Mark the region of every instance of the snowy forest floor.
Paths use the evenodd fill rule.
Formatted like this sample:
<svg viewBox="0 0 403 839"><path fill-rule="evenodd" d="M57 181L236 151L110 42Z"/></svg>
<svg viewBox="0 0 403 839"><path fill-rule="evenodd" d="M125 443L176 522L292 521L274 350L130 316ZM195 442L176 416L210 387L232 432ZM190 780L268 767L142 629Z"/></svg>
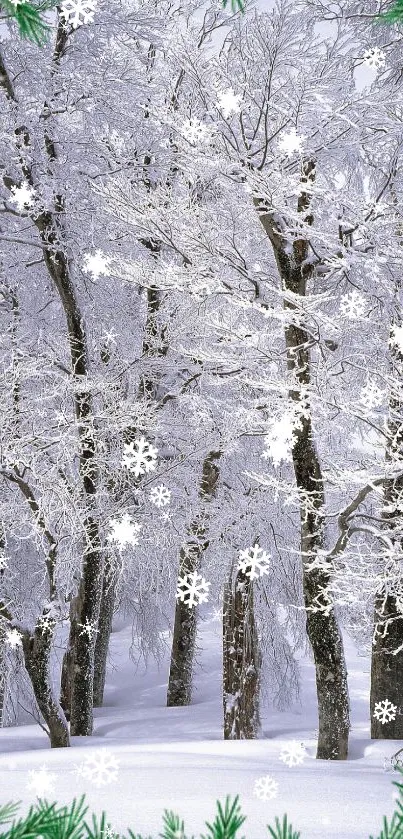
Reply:
<svg viewBox="0 0 403 839"><path fill-rule="evenodd" d="M93 812L99 817L103 808L114 831L127 835L127 827L146 836L157 837L162 830L162 815L165 808L174 810L184 820L187 835L198 837L215 814L217 801L239 794L242 813L248 817L239 835L251 839L268 837L267 825L287 813L294 829L301 831L301 839L337 838L342 839L367 839L380 833L383 815L392 816L397 791L391 781L400 779L398 772L385 772L382 761L403 745L401 741L371 741L369 735L369 659L358 656L350 638L344 633L349 679L352 724L348 762L331 762L315 760L317 720L313 664L306 660L300 660L302 680L301 705L282 713L262 707L262 739L254 741L222 741L221 656L220 623L207 619L200 625L193 705L182 708L166 708L166 689L169 667L168 653L160 668L151 660L146 673L142 661L136 671L128 655L131 638L131 625L121 621L115 624L111 639L104 707L95 710L94 735L90 738L73 737L71 749L50 749L47 736L37 724L28 724L0 729L0 776L1 802L22 800L19 815L25 815L37 794L28 784L33 772L40 772L42 766L55 775L53 792L40 795L49 802L66 804L86 793L88 823ZM102 747L119 761L117 779L103 786L95 786L94 780L81 777L73 771L90 754L106 755ZM302 765L289 767L278 759L282 748L293 740L305 743L306 756ZM254 795L255 780L268 774L279 783L277 797L264 802Z"/></svg>

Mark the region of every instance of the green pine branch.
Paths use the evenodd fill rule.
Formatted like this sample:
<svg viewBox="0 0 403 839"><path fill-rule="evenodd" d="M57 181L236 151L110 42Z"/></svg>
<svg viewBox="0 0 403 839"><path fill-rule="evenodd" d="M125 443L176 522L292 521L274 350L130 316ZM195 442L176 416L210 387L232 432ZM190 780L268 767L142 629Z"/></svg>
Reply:
<svg viewBox="0 0 403 839"><path fill-rule="evenodd" d="M386 12L382 14L378 15L378 20L387 23L396 23L403 22L403 0L396 0L393 6Z"/></svg>
<svg viewBox="0 0 403 839"><path fill-rule="evenodd" d="M221 805L217 800L218 813L213 824L206 822L206 825L210 832L210 835L206 837L202 836L201 839L234 839L237 832L246 819L246 817L241 815L241 811L238 802L238 795L230 807L230 799L227 795L224 812Z"/></svg>
<svg viewBox="0 0 403 839"><path fill-rule="evenodd" d="M275 831L271 826L267 825L271 839L300 839L300 833L293 830L291 825L288 825L287 815L284 815L282 825L276 816L276 827Z"/></svg>
<svg viewBox="0 0 403 839"><path fill-rule="evenodd" d="M43 46L47 42L51 28L42 17L43 13L56 6L59 0L26 0L20 0L16 3L9 0L0 0L0 9L5 11L8 18L14 19L18 27L20 38L31 40L39 46Z"/></svg>

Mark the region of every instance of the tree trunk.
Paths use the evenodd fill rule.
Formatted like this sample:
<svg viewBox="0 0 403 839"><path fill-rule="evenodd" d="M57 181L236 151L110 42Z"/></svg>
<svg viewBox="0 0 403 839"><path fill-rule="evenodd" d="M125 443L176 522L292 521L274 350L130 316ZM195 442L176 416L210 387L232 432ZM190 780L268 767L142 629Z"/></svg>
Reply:
<svg viewBox="0 0 403 839"><path fill-rule="evenodd" d="M257 630L254 616L253 595L253 582L242 570L238 570L224 587L223 612L223 694L224 716L224 739L255 739L260 731L259 697L261 656L259 652Z"/></svg>
<svg viewBox="0 0 403 839"><path fill-rule="evenodd" d="M333 607L327 602L327 612L314 610L330 577L323 567L310 570L309 566L316 558L320 559L324 546L324 487L319 460L313 440L310 405L305 397L303 412L298 412L300 425L296 428L292 454L295 477L300 496L301 544L304 601L307 612L307 632L314 656L318 705L319 729L317 759L346 759L348 753L349 715L349 701L346 670L342 638ZM309 262L309 242L295 234L291 248L274 213L258 199L254 197L254 203L263 227L271 242L284 291L305 297L307 280L314 270ZM285 327L285 339L287 351L287 365L296 385L289 390L289 398L298 410L302 392L310 385L310 370L309 335L301 324L301 313L299 309L296 319ZM301 190L298 200L298 211L304 214L304 222L312 225L313 217L307 213L310 202L310 191L303 188L315 179L315 163L309 161L304 163L301 179ZM292 311L298 309L295 303L285 300L284 308Z"/></svg>
<svg viewBox="0 0 403 839"><path fill-rule="evenodd" d="M70 743L67 721L61 706L54 695L51 686L49 665L53 630L37 627L33 634L22 632L22 643L25 666L30 678L36 700L41 713L49 728L51 748L69 747Z"/></svg>
<svg viewBox="0 0 403 839"><path fill-rule="evenodd" d="M402 627L403 615L396 602L396 598L382 589L376 594L374 608L374 628L371 665L371 688L370 695L371 739L403 739L403 715L397 712L395 719L383 722L374 717L375 705L386 700L397 706L398 711L403 708L403 656ZM388 443L385 455L386 462L392 465L403 458L403 396L402 392L403 374L403 355L393 340L389 343L391 347L391 368L398 382L396 389L389 398ZM400 554L403 545L402 534L402 515L401 504L403 496L403 477L386 481L384 491L384 505L386 509L382 515L384 522L384 531L396 546L396 551ZM390 337L393 339L393 330Z"/></svg>
<svg viewBox="0 0 403 839"><path fill-rule="evenodd" d="M197 628L196 607L190 607L181 601L177 600L175 610L175 616L167 699L167 707L190 705L192 696L192 683L193 663ZM196 516L189 529L187 543L181 548L178 577L183 577L191 573L199 571L201 558L209 543L205 535L206 510L202 508L201 512ZM219 475L219 469L215 462L221 457L221 451L210 451L204 461L199 496L203 504L207 503L215 496Z"/></svg>
<svg viewBox="0 0 403 839"><path fill-rule="evenodd" d="M103 703L106 673L107 656L109 647L109 642L112 629L112 625L116 593L116 588L118 580L118 573L117 569L113 569L108 557L105 564L100 612L98 624L98 633L96 638L94 660L94 670L93 703L94 707L101 707Z"/></svg>

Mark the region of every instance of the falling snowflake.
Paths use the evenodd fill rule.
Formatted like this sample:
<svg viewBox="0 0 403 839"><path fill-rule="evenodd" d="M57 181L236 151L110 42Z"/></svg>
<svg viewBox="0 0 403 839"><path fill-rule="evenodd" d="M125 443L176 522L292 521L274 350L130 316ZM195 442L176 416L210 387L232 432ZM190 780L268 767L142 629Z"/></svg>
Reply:
<svg viewBox="0 0 403 839"><path fill-rule="evenodd" d="M159 486L152 489L150 493L150 500L156 507L160 508L169 504L170 503L171 491L166 487L162 483Z"/></svg>
<svg viewBox="0 0 403 839"><path fill-rule="evenodd" d="M172 520L172 513L169 511L165 511L161 514L160 519L166 523Z"/></svg>
<svg viewBox="0 0 403 839"><path fill-rule="evenodd" d="M4 555L0 555L0 571L3 571L8 568L8 563L9 557L3 554Z"/></svg>
<svg viewBox="0 0 403 839"><path fill-rule="evenodd" d="M241 94L235 94L231 86L227 91L223 91L218 94L218 103L221 110L225 118L229 117L231 113L240 113L240 108Z"/></svg>
<svg viewBox="0 0 403 839"><path fill-rule="evenodd" d="M33 790L38 797L42 797L50 793L54 793L55 791L54 783L58 777L54 774L49 772L46 765L44 763L39 770L29 770L28 774L31 780L27 783L27 788Z"/></svg>
<svg viewBox="0 0 403 839"><path fill-rule="evenodd" d="M84 24L91 23L93 22L97 0L64 0L61 6L61 16L64 18L65 22L71 25L75 29Z"/></svg>
<svg viewBox="0 0 403 839"><path fill-rule="evenodd" d="M176 597L190 607L190 608L200 603L207 602L208 598L208 590L211 584L212 583L206 581L203 577L196 572L193 572L178 579ZM200 580L198 583L198 577Z"/></svg>
<svg viewBox="0 0 403 839"><path fill-rule="evenodd" d="M386 699L383 701L381 701L375 704L373 716L383 724L387 723L394 720L396 716L397 707Z"/></svg>
<svg viewBox="0 0 403 839"><path fill-rule="evenodd" d="M18 646L22 646L22 637L23 637L17 629L13 628L6 633L5 641L14 649Z"/></svg>
<svg viewBox="0 0 403 839"><path fill-rule="evenodd" d="M371 47L364 53L363 60L366 65L373 68L378 69L385 66L385 56L384 52L377 47Z"/></svg>
<svg viewBox="0 0 403 839"><path fill-rule="evenodd" d="M139 544L138 534L141 529L141 525L137 523L133 522L129 514L123 513L121 520L111 519L110 522L112 533L107 537L109 541L118 543L120 549L124 549L129 544L135 546Z"/></svg>
<svg viewBox="0 0 403 839"><path fill-rule="evenodd" d="M272 421L270 429L266 439L266 449L261 456L265 459L272 459L274 466L278 466L281 461L292 461L292 449L296 441L295 431L298 424L294 416L290 414L286 414L278 420Z"/></svg>
<svg viewBox="0 0 403 839"><path fill-rule="evenodd" d="M114 831L110 825L109 824L103 832L102 830L102 839L118 839L118 834Z"/></svg>
<svg viewBox="0 0 403 839"><path fill-rule="evenodd" d="M87 254L84 260L83 267L83 271L92 275L93 280L97 279L102 275L108 275L110 263L110 259L104 255L101 250L97 250L94 254Z"/></svg>
<svg viewBox="0 0 403 839"><path fill-rule="evenodd" d="M34 200L35 196L35 192L33 188L29 186L27 182L24 182L17 187L15 186L11 186L12 198L9 198L11 202L16 204L18 211L22 212L28 208L32 207Z"/></svg>
<svg viewBox="0 0 403 839"><path fill-rule="evenodd" d="M142 436L140 439L125 445L125 450L121 464L134 473L135 477L138 477L146 472L147 473L156 468L157 449L146 441ZM134 446L138 447L136 452Z"/></svg>
<svg viewBox="0 0 403 839"><path fill-rule="evenodd" d="M390 341L391 344L397 346L400 351L403 352L403 326L393 326Z"/></svg>
<svg viewBox="0 0 403 839"><path fill-rule="evenodd" d="M100 748L96 753L88 755L85 759L84 763L74 770L77 775L93 782L97 788L103 786L117 780L117 773L119 766L119 761L110 753L108 749Z"/></svg>
<svg viewBox="0 0 403 839"><path fill-rule="evenodd" d="M354 290L351 292L342 296L340 308L341 314L350 319L356 319L365 316L367 309L367 304L365 298L358 291Z"/></svg>
<svg viewBox="0 0 403 839"><path fill-rule="evenodd" d="M252 580L260 577L268 573L270 565L270 554L265 553L256 542L253 547L240 552L238 564L238 570L243 572L248 577Z"/></svg>
<svg viewBox="0 0 403 839"><path fill-rule="evenodd" d="M303 763L303 761L305 754L305 748L302 743L298 743L298 742L294 740L286 746L283 749L280 754L280 760L286 764L290 767Z"/></svg>
<svg viewBox="0 0 403 839"><path fill-rule="evenodd" d="M360 401L364 403L370 410L381 405L383 401L384 395L384 391L377 387L375 383L368 378L366 384L362 389L360 395Z"/></svg>
<svg viewBox="0 0 403 839"><path fill-rule="evenodd" d="M47 632L52 632L54 628L54 616L50 614L42 615L38 618L36 626L40 628L43 635Z"/></svg>
<svg viewBox="0 0 403 839"><path fill-rule="evenodd" d="M287 156L291 156L295 152L300 152L302 148L302 143L304 138L302 135L298 135L296 129L292 128L289 133L283 136L279 143L279 148L287 154Z"/></svg>
<svg viewBox="0 0 403 839"><path fill-rule="evenodd" d="M182 132L184 136L189 142L196 143L206 141L210 136L210 132L206 125L196 118L185 120L182 126Z"/></svg>
<svg viewBox="0 0 403 839"><path fill-rule="evenodd" d="M93 636L98 633L98 629L96 627L95 623L90 621L86 617L85 624L77 623L78 626L82 627L82 631L80 632L80 636L87 635L89 640L92 640Z"/></svg>
<svg viewBox="0 0 403 839"><path fill-rule="evenodd" d="M260 799L264 801L272 799L276 797L278 792L278 783L270 775L266 775L259 778L255 781L254 788L254 795Z"/></svg>

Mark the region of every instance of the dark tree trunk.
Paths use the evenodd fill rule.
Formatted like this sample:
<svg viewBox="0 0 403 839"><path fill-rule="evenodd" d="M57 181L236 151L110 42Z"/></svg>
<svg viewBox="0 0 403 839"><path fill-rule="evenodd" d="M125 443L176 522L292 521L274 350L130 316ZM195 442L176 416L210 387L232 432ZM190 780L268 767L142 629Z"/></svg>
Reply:
<svg viewBox="0 0 403 839"><path fill-rule="evenodd" d="M49 728L51 748L70 747L68 724L62 708L53 693L51 686L49 665L53 630L37 627L33 634L22 632L22 643L25 666L29 676L40 712Z"/></svg>
<svg viewBox="0 0 403 839"><path fill-rule="evenodd" d="M330 578L324 567L310 570L309 566L315 558L320 558L324 547L324 488L320 465L313 438L310 408L305 399L304 412L300 414L300 428L296 430L292 454L296 483L300 492L301 548L304 600L307 613L307 632L314 656L318 705L319 729L317 759L347 759L349 727L349 699L342 637L332 605L327 601L327 615L322 611L312 611L323 598L323 591ZM257 199L253 200L263 227L271 242L284 291L305 297L307 280L312 274L312 267L309 262L309 244L306 238L294 238L291 251L274 214ZM295 385L289 392L289 399L298 404L301 400L301 390L310 384L310 367L309 336L305 328L300 325L300 311L297 312L296 323L291 322L285 328L288 370L293 374ZM307 224L313 224L313 217L308 212L310 201L309 183L315 180L315 165L311 160L303 164L298 209ZM292 311L297 309L295 303L285 300L284 308Z"/></svg>
<svg viewBox="0 0 403 839"><path fill-rule="evenodd" d="M384 587L376 594L374 608L374 635L372 648L370 704L371 726L371 739L403 739L403 715L397 712L394 720L382 722L374 716L375 704L387 700L401 710L403 705L403 615L397 604L394 596L386 593ZM401 390L403 379L403 355L392 339L390 344L391 372L399 383L389 400L388 435L388 443L386 453L386 462L392 465L403 458L403 399ZM386 509L383 513L384 531L400 553L403 545L401 503L403 499L403 477L386 481L384 491L384 505Z"/></svg>
<svg viewBox="0 0 403 839"><path fill-rule="evenodd" d="M103 703L106 673L107 656L109 647L109 642L112 629L112 625L116 593L116 588L118 580L118 570L113 568L109 560L107 558L105 565L100 613L98 623L98 633L96 637L94 660L94 670L93 703L94 707L101 707Z"/></svg>
<svg viewBox="0 0 403 839"><path fill-rule="evenodd" d="M193 663L197 629L196 606L190 607L181 601L177 600L175 610L175 616L170 669L167 696L167 706L182 706L191 704ZM181 548L178 577L183 577L190 573L199 572L201 558L209 543L206 539L205 530L207 511L203 509L189 527L189 537L185 545ZM216 462L221 456L221 451L211 451L204 460L201 485L199 495L203 505L209 502L215 495L220 472Z"/></svg>
<svg viewBox="0 0 403 839"><path fill-rule="evenodd" d="M223 695L224 717L224 739L255 739L260 731L259 698L261 656L259 651L257 630L254 616L253 593L253 582L242 570L238 570L224 587L223 612Z"/></svg>

